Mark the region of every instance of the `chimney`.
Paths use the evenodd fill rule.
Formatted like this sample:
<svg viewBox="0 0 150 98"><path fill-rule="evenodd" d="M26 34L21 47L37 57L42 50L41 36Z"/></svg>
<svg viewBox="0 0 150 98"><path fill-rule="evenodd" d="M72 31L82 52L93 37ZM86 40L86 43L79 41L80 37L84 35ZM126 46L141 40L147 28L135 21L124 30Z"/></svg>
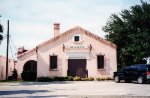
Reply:
<svg viewBox="0 0 150 98"><path fill-rule="evenodd" d="M58 23L54 23L54 37L58 36L60 33L60 24Z"/></svg>
<svg viewBox="0 0 150 98"><path fill-rule="evenodd" d="M18 54L17 52L18 55L23 53L27 51L23 46L22 46L18 48Z"/></svg>

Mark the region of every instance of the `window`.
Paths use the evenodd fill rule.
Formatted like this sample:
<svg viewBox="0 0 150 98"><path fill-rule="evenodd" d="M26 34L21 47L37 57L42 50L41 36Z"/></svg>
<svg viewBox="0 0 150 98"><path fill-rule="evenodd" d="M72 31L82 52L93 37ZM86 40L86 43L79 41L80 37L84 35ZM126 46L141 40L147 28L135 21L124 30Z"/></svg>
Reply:
<svg viewBox="0 0 150 98"><path fill-rule="evenodd" d="M104 67L104 55L97 55L97 68L99 69L103 69Z"/></svg>
<svg viewBox="0 0 150 98"><path fill-rule="evenodd" d="M50 69L57 69L57 56L50 56Z"/></svg>
<svg viewBox="0 0 150 98"><path fill-rule="evenodd" d="M137 69L141 71L143 71L147 70L148 67L146 65L140 64L142 65L137 65Z"/></svg>
<svg viewBox="0 0 150 98"><path fill-rule="evenodd" d="M128 66L123 70L126 71L136 71L137 69L137 67L133 65L132 66Z"/></svg>
<svg viewBox="0 0 150 98"><path fill-rule="evenodd" d="M74 41L79 41L79 36L74 36Z"/></svg>

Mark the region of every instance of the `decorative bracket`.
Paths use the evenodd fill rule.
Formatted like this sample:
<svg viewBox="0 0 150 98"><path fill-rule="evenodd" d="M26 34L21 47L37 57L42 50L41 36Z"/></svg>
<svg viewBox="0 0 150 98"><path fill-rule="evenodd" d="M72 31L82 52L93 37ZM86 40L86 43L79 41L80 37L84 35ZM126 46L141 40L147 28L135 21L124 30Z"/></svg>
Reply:
<svg viewBox="0 0 150 98"><path fill-rule="evenodd" d="M63 43L63 53L65 50L65 45Z"/></svg>
<svg viewBox="0 0 150 98"><path fill-rule="evenodd" d="M38 46L36 46L36 54L38 51Z"/></svg>
<svg viewBox="0 0 150 98"><path fill-rule="evenodd" d="M92 45L90 43L90 53L92 49Z"/></svg>

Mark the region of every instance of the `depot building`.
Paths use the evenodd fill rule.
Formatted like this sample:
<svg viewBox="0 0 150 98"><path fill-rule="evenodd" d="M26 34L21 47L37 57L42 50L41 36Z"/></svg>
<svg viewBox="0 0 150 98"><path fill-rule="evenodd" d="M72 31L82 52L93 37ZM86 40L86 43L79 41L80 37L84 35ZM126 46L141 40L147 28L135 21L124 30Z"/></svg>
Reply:
<svg viewBox="0 0 150 98"><path fill-rule="evenodd" d="M111 42L104 39L82 28L78 26L71 29L63 33L60 33L60 24L55 22L54 27L54 37L38 45L34 48L28 51L27 51L23 48L19 48L18 61L18 72L20 79L21 77L21 73L24 71L33 71L37 73L37 77L61 76L73 76L73 77L77 76L83 78L88 77L92 77L96 78L101 77L111 77L113 76L113 72L117 70L116 48L116 45Z"/></svg>

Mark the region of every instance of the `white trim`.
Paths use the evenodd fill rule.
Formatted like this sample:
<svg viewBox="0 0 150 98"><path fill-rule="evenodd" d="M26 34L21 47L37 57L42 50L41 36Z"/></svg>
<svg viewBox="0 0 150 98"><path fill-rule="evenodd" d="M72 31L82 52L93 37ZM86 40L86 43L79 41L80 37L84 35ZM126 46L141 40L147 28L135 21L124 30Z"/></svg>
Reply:
<svg viewBox="0 0 150 98"><path fill-rule="evenodd" d="M83 42L81 34L74 34L72 38L72 42L75 44L81 44ZM75 41L74 38L75 40L75 36L79 36L79 41Z"/></svg>
<svg viewBox="0 0 150 98"><path fill-rule="evenodd" d="M65 58L68 59L89 59L89 53L87 52L66 52L65 56L66 54Z"/></svg>

